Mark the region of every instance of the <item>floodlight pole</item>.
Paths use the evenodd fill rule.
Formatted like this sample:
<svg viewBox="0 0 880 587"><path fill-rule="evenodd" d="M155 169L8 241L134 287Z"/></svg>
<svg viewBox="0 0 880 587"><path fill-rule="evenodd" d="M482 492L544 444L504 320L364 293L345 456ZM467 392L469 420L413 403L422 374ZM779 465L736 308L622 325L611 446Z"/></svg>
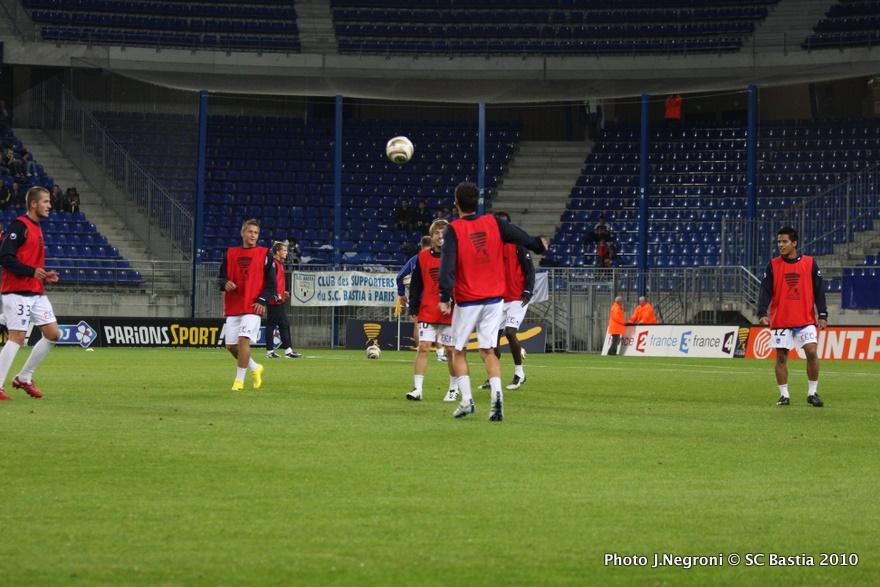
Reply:
<svg viewBox="0 0 880 587"><path fill-rule="evenodd" d="M477 184L479 191L479 195L477 213L481 216L485 211L485 176L486 154L486 102L479 102L479 108L478 131L478 155L477 178Z"/></svg>
<svg viewBox="0 0 880 587"><path fill-rule="evenodd" d="M334 242L333 261L335 270L340 270L341 254L342 212L342 187L343 121L343 98L340 94L335 96L335 138L334 161L334 225L333 238ZM332 335L333 347L338 346L340 337L338 316L339 310L337 306L333 306Z"/></svg>
<svg viewBox="0 0 880 587"><path fill-rule="evenodd" d="M747 179L746 192L747 213L744 264L750 269L756 266L756 237L758 233L756 224L757 218L757 191L756 187L757 175L757 121L758 117L757 96L757 86L751 84L748 88L747 154L747 166L746 175Z"/></svg>
<svg viewBox="0 0 880 587"><path fill-rule="evenodd" d="M203 235L205 193L207 132L208 92L202 89L199 94L198 137L197 154L196 198L192 252L193 263L192 268L191 299L191 317L195 318L197 309L197 295L198 269L201 264L204 253Z"/></svg>
<svg viewBox="0 0 880 587"><path fill-rule="evenodd" d="M640 165L639 210L638 240L639 246L637 258L638 272L638 291L640 296L646 296L646 276L648 268L647 248L648 244L648 186L650 126L649 114L650 94L643 94L641 105Z"/></svg>

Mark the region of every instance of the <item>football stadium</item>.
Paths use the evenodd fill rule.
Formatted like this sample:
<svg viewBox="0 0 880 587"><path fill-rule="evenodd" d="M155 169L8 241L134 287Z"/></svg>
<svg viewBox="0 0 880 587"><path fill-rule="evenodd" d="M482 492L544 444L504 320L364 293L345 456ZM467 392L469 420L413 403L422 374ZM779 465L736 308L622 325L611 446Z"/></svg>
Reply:
<svg viewBox="0 0 880 587"><path fill-rule="evenodd" d="M5 441L0 466L0 585L876 585L880 569L876 472L880 447L880 47L880 2L872 0L118 0L0 0L0 257L4 324L0 328L0 428Z"/></svg>

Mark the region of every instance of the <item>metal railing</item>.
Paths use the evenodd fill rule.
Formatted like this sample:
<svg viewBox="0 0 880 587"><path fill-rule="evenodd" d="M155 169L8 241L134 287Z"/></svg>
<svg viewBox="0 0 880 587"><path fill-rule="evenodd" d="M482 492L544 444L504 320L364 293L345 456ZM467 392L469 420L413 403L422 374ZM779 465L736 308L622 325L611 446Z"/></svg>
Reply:
<svg viewBox="0 0 880 587"><path fill-rule="evenodd" d="M109 136L102 126L63 85L57 78L37 84L31 91L31 125L44 129L65 155L79 170L86 180L96 188L107 204L123 221L128 229L145 243L148 253L162 260L177 261L192 259L192 242L194 231L194 216L180 203L117 142Z"/></svg>

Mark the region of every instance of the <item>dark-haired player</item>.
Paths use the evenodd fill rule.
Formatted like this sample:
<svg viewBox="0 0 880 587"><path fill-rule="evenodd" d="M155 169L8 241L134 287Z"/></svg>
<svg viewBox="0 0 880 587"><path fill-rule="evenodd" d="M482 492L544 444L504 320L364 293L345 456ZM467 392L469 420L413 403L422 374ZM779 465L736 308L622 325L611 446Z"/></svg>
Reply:
<svg viewBox="0 0 880 587"><path fill-rule="evenodd" d="M777 244L780 255L769 262L763 276L757 311L760 324L769 326L772 332L771 345L776 351L775 375L781 396L777 402L779 406L790 405L787 362L789 350L794 346L805 354L808 380L808 391L807 402L814 407L820 407L824 405L817 392L819 372L818 343L818 330L824 330L827 325L827 307L819 267L811 256L797 254L798 234L792 227L785 226L778 231Z"/></svg>
<svg viewBox="0 0 880 587"><path fill-rule="evenodd" d="M463 182L455 188L455 202L459 217L445 229L440 269L440 302L438 307L444 315L451 314L454 340L453 362L463 400L453 415L460 418L475 412L466 353L466 348L471 333L476 329L480 355L485 365L491 388L490 421L503 421L503 393L501 388L500 363L494 352L497 341L497 330L501 320L506 279L503 252L504 243L520 244L537 253L546 251L547 243L545 239L531 236L503 219L476 213L479 197L479 188L473 182ZM451 311L453 299L455 303L455 312Z"/></svg>

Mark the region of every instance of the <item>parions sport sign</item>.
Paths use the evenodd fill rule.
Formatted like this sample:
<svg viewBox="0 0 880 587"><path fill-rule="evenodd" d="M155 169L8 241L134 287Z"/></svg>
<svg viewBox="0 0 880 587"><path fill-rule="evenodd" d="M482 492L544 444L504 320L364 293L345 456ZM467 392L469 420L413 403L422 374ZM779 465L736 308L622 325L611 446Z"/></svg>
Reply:
<svg viewBox="0 0 880 587"><path fill-rule="evenodd" d="M58 344L65 346L78 346L83 348L98 347L145 347L200 348L221 347L225 345L225 319L127 318L67 317L59 317L58 322L61 335ZM27 335L28 344L32 346L41 338L41 331L31 325ZM259 338L255 346L265 347L265 327L261 326ZM274 347L281 343L275 335ZM7 338L4 332L0 342L4 342Z"/></svg>

